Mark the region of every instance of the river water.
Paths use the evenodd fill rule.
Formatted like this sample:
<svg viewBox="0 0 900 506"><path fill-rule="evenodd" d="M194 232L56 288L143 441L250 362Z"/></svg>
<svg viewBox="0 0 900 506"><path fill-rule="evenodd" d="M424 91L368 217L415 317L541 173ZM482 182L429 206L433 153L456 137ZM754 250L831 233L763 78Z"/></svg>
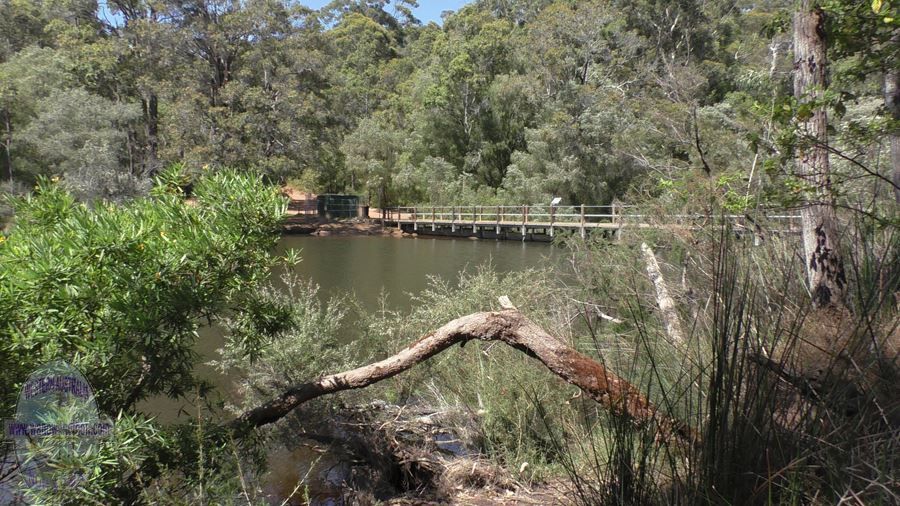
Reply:
<svg viewBox="0 0 900 506"><path fill-rule="evenodd" d="M547 243L439 238L371 236L284 236L275 252L282 255L289 249L301 250L302 261L294 269L301 279L309 279L320 286L319 296L325 299L353 294L365 310L374 311L381 309L384 301L386 309L403 312L411 309L411 296L427 288L430 276L437 276L454 284L458 282L460 272L489 264L496 272L507 273L543 266L560 258L559 249ZM264 493L276 504L301 504L305 502L295 488L300 479L309 484L310 504L322 505L341 504L336 498L334 482L343 478L329 475L347 466L346 462L332 452L324 457L314 451L313 447L298 442L295 447L269 448L269 471L263 480ZM218 357L216 350L224 344L222 328L216 325L200 329L200 338L196 350L202 357L197 369L198 375L211 381L225 398L231 395L231 380L203 363ZM197 407L186 400L180 401L160 397L143 402L139 407L145 413L156 416L163 424L197 415ZM278 275L272 282L279 284Z"/></svg>
<svg viewBox="0 0 900 506"><path fill-rule="evenodd" d="M546 243L463 239L377 236L331 236L325 237L290 235L282 239L276 249L276 254L283 254L290 249L301 250L302 261L293 269L303 279L310 279L321 287L319 294L324 300L352 293L366 311L380 310L383 294L387 309L403 312L410 309L412 296L427 288L430 276L438 276L452 283L457 283L461 271L489 264L497 272L513 272L541 266L559 257L558 248ZM205 363L218 357L217 350L224 345L223 329L217 325L200 328L196 351L202 356L197 371L198 375L211 381L226 398L231 391L229 378L220 374ZM174 400L164 397L157 397L140 403L141 410L165 423L196 414L198 409L187 400ZM280 284L276 275L273 283Z"/></svg>
<svg viewBox="0 0 900 506"><path fill-rule="evenodd" d="M373 311L380 308L381 294L387 294L387 308L395 310L407 310L410 306L410 295L419 293L427 287L429 276L437 276L455 283L461 271L475 269L479 266L489 264L498 272L512 272L540 266L557 257L558 248L546 243L417 237L403 238L381 236L367 237L339 237L286 236L278 246L279 254L290 248L301 250L302 262L296 266L296 272L320 285L322 295L331 297L353 292L366 309Z"/></svg>

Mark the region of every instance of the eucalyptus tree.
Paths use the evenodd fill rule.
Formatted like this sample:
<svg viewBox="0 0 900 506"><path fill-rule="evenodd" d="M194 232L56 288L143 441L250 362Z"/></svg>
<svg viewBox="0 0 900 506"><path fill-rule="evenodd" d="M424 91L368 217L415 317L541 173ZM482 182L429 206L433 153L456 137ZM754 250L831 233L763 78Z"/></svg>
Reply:
<svg viewBox="0 0 900 506"><path fill-rule="evenodd" d="M342 151L346 157L348 168L352 177L351 188L357 191L366 190L370 202L383 208L392 204L391 194L393 176L400 170L403 161L404 145L404 134L389 123L384 113L364 118L355 130L344 139Z"/></svg>
<svg viewBox="0 0 900 506"><path fill-rule="evenodd" d="M0 64L0 111L2 111L5 134L4 145L7 174L11 182L14 177L27 181L42 173L46 174L46 170L34 144L21 137L21 133L40 115L45 101L54 93L74 85L75 79L69 71L72 66L70 59L60 51L47 47L30 46L14 54L6 61Z"/></svg>
<svg viewBox="0 0 900 506"><path fill-rule="evenodd" d="M820 307L842 304L847 284L835 223L828 148L828 122L826 109L821 102L826 89L826 75L827 69L825 31L825 13L811 0L804 0L799 3L793 19L793 36L796 67L794 77L794 94L801 107L797 117L800 130L804 137L797 147L796 168L798 176L812 189L810 200L801 210L802 218L804 254L810 290L814 304Z"/></svg>
<svg viewBox="0 0 900 506"><path fill-rule="evenodd" d="M897 62L900 57L900 2L887 0L876 0L869 2L855 2L844 0L833 0L820 3L826 15L825 29L829 43L829 58L840 62L840 66L832 67L831 80L846 91L831 100L840 111L844 111L862 96L870 94L873 88L880 89L884 107L871 121L856 125L864 148L868 148L870 144L884 142L887 147L890 169L885 182L892 187L895 201L900 205L900 83L900 71ZM880 175L882 169L872 160L865 160L865 170L870 173ZM865 153L851 152L846 155L856 159L866 159Z"/></svg>

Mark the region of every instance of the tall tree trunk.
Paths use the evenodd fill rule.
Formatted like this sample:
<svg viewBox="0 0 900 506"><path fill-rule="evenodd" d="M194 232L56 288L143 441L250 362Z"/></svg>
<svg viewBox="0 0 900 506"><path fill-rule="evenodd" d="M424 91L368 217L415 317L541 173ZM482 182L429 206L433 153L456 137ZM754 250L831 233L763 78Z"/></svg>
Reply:
<svg viewBox="0 0 900 506"><path fill-rule="evenodd" d="M10 110L3 108L3 114L4 124L6 133L6 137L4 141L4 149L9 181L11 184L13 180L13 163L11 154L11 150L13 135Z"/></svg>
<svg viewBox="0 0 900 506"><path fill-rule="evenodd" d="M147 145L146 175L152 176L159 170L158 163L158 98L155 92L150 92L148 97L144 101L144 111L146 125Z"/></svg>
<svg viewBox="0 0 900 506"><path fill-rule="evenodd" d="M900 71L895 66L885 72L884 83L885 104L887 109L891 115L891 119L895 122L900 122ZM900 205L900 133L896 129L889 134L892 171L893 188L896 202ZM893 36L891 40L893 44L900 45L900 34Z"/></svg>
<svg viewBox="0 0 900 506"><path fill-rule="evenodd" d="M815 307L842 305L846 287L846 281L843 263L838 247L831 190L829 159L827 149L827 117L825 107L815 107L810 116L801 120L798 126L803 137L797 150L796 159L797 175L815 190L815 195L811 196L801 212L804 251L810 291ZM794 69L794 94L800 104L821 99L826 86L826 43L824 35L825 16L821 9L813 6L813 0L802 0L793 18L793 37L795 58Z"/></svg>

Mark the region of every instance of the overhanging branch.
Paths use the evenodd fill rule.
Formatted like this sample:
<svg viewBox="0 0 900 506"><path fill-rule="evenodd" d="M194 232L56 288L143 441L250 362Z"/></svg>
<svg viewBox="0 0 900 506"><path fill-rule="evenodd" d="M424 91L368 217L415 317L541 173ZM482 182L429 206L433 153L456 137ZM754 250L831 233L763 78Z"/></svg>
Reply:
<svg viewBox="0 0 900 506"><path fill-rule="evenodd" d="M275 398L238 416L230 425L232 429L241 431L263 426L278 421L299 406L318 397L346 390L363 388L401 373L458 343L464 343L470 340L500 341L538 360L554 373L569 383L578 387L588 396L614 413L625 416L641 426L655 423L661 439L697 442L696 432L689 426L660 412L634 385L610 371L605 366L573 349L532 322L506 301L503 311L474 313L454 320L414 342L396 354L383 360L351 370L326 376L314 381L293 386Z"/></svg>

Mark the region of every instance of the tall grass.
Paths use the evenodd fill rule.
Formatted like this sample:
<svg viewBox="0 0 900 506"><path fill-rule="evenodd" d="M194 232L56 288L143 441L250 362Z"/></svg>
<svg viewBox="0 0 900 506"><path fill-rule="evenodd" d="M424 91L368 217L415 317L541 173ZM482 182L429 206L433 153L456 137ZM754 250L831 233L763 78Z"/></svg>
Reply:
<svg viewBox="0 0 900 506"><path fill-rule="evenodd" d="M259 361L250 370L254 390L265 398L284 382L388 355L455 317L495 307L497 295L508 295L525 314L552 333L643 389L660 410L694 428L700 436L695 445L662 442L653 424L639 425L604 410L521 353L495 343L474 343L447 351L404 374L343 398L359 404L376 398L399 404L415 403L467 414L457 430L522 483L566 477L579 504L893 504L899 502L897 475L900 412L897 364L898 312L894 298L900 286L897 235L890 228L876 231L858 222L847 268L853 290L846 311L812 309L795 238L772 235L760 246L724 226L686 234L627 236L614 243L599 238L568 243L572 257L567 274L550 269L500 275L488 267L467 271L456 286L435 278L408 314L384 310L360 317L358 333L367 350L348 360L343 352L336 354L340 315L313 301L303 306L284 298L279 303L291 307L294 329L275 342L263 344ZM689 338L682 345L671 344L658 317L657 303L637 246L643 240L654 244ZM314 301L313 291L298 298Z"/></svg>
<svg viewBox="0 0 900 506"><path fill-rule="evenodd" d="M898 317L892 298L898 289L897 242L890 229L882 234L857 234L856 253L847 259L855 289L848 312L811 309L803 283L804 273L789 242L774 239L760 248L733 239L728 230L704 242L693 236L691 245L671 243L670 258L682 262L682 269L667 269L670 285L682 278L679 301L692 336L681 350L665 345L662 327L647 311L654 303L637 276L627 276L628 245L575 246L582 263L580 286L587 289L584 298L608 299L617 291L623 307L627 308L635 346L629 361L617 360L618 372L643 386L658 405L698 430L701 441L696 446L676 447L654 441L654 427L639 427L608 414L581 417L582 440L573 440L557 430L555 442L580 504L896 504L900 499L897 480L898 444L900 437L896 351ZM598 248L604 250L604 263L621 263L614 276L596 262ZM545 426L552 431L560 422L544 416ZM604 339L588 326L591 341ZM597 355L598 360L611 360L610 356Z"/></svg>

